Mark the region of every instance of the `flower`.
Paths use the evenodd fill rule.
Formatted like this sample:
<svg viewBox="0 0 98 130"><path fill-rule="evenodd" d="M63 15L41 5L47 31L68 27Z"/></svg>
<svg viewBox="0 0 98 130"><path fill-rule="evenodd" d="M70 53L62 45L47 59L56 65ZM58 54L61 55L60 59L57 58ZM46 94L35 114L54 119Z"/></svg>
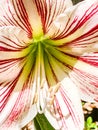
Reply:
<svg viewBox="0 0 98 130"><path fill-rule="evenodd" d="M98 21L97 23L98 15L98 0L94 0L92 1L86 0L77 4L78 5L73 6L71 0L5 0L1 0L0 3L0 129L13 130L19 129L25 125L35 117L39 113L44 113L47 118L54 128L60 130L60 129L65 130L82 130L84 125L83 122L83 116L80 98L84 100L91 101L98 101Z"/></svg>

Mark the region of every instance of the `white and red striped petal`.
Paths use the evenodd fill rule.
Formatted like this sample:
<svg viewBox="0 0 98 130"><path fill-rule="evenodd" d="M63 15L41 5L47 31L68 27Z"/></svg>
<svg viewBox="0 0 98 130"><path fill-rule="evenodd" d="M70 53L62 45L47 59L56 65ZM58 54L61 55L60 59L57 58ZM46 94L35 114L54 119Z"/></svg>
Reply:
<svg viewBox="0 0 98 130"><path fill-rule="evenodd" d="M81 2L78 4L70 8L66 9L64 13L61 14L56 18L51 26L51 28L47 35L51 36L49 37L55 40L54 45L57 45L67 50L66 47L68 46L71 51L72 47L74 50L74 47L79 48L86 47L84 46L89 45L90 47L90 43L95 43L97 41L98 31L98 27L97 20L96 20L98 17L98 1L97 0L91 1L90 2L86 1ZM63 47L66 46L65 48ZM87 43L89 44L86 44Z"/></svg>
<svg viewBox="0 0 98 130"><path fill-rule="evenodd" d="M30 43L27 43L30 41L24 31L17 27L7 26L9 27L1 27L0 30L0 74L1 72L0 77L0 83L5 77L5 81L9 81L13 79L17 76L18 76L18 75L25 63L24 57L27 55L28 55L29 51L30 48L28 47ZM9 76L6 75L8 74Z"/></svg>
<svg viewBox="0 0 98 130"><path fill-rule="evenodd" d="M32 38L32 36L37 35L34 33L37 33L38 30L38 33L42 33L42 30L41 21L37 11L35 3L31 0L28 1L24 0L26 1L20 0L2 0L4 1L0 2L0 18L1 16L0 22L0 26L15 26L19 27L25 31L27 32L28 36L28 37ZM33 32L33 35L32 34Z"/></svg>
<svg viewBox="0 0 98 130"><path fill-rule="evenodd" d="M87 58L89 59L84 58L82 59L81 57L75 65L72 72L70 73L69 74L70 77L80 90L81 99L86 100L84 101L88 101L91 102L89 101L95 102L93 101L98 101L98 61L97 63L98 57L95 58L94 57L91 59L95 61L90 61L90 57ZM97 58L97 60L95 59Z"/></svg>
<svg viewBox="0 0 98 130"><path fill-rule="evenodd" d="M38 37L42 35L43 35L43 30L45 34L48 30L49 30L50 26L53 21L59 14L64 12L66 8L67 8L73 5L72 4L71 0L60 0L62 1L50 0L31 0L28 1L24 0L3 0L1 1L0 2L0 26L17 26L21 28L27 32L29 37Z"/></svg>
<svg viewBox="0 0 98 130"><path fill-rule="evenodd" d="M36 0L38 1L34 0L35 4L36 4L37 10L41 18L42 23L43 25L44 33L47 33L50 29L51 25L56 18L56 17L62 13L64 13L64 12L67 8L72 6L72 4L71 0L59 0L61 1L57 0Z"/></svg>
<svg viewBox="0 0 98 130"><path fill-rule="evenodd" d="M56 49L60 51L64 53L64 54L73 58L72 62L70 65L66 59L65 61L63 62L67 64L70 66L68 67L72 69L71 73L70 71L68 72L70 77L80 89L82 97L82 99L94 101L98 101L98 55L98 21L97 23L98 15L98 0L90 1L87 0L80 3L73 7L68 9L55 20L53 26L51 26L51 29L49 34L52 39L49 44L55 46Z"/></svg>
<svg viewBox="0 0 98 130"><path fill-rule="evenodd" d="M32 83L32 76L31 71L34 61L32 57L32 61L30 56L28 59L28 54L31 49L27 47L29 46L28 45L27 40L29 43L29 38L28 40L27 36L24 31L17 27L11 27L1 27L0 30L0 129L7 129L8 126L8 129L15 127L15 126L19 127L21 126L18 126L21 121L21 119L27 115L32 103L32 99L31 101L32 95L31 91Z"/></svg>
<svg viewBox="0 0 98 130"><path fill-rule="evenodd" d="M11 0L4 0L0 1L0 19L1 17L0 22L0 26L15 26L19 27L25 31L26 31L29 37L33 36L32 35L32 28L29 21L28 14L24 6L24 4L22 0L15 0L17 1Z"/></svg>
<svg viewBox="0 0 98 130"><path fill-rule="evenodd" d="M54 95L54 104L50 109L48 108L46 112L46 116L51 124L53 125L55 129L68 130L74 129L75 130L83 130L84 125L83 121L84 122L83 114L80 100L77 89L75 85L70 79L71 78L66 77L59 85L60 85L60 87L57 93L53 95L53 94L52 92L51 99ZM50 110L50 115L49 113Z"/></svg>

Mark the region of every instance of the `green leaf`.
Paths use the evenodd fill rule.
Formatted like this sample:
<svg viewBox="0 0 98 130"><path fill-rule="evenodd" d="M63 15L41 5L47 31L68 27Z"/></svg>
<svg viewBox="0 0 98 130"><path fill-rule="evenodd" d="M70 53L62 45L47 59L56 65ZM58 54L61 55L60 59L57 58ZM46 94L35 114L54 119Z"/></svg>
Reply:
<svg viewBox="0 0 98 130"><path fill-rule="evenodd" d="M37 130L55 130L51 125L47 119L44 114L37 114L37 115L34 120L35 125L36 129Z"/></svg>
<svg viewBox="0 0 98 130"><path fill-rule="evenodd" d="M85 130L90 130L91 125L93 121L92 118L93 117L88 117L86 121L85 122Z"/></svg>
<svg viewBox="0 0 98 130"><path fill-rule="evenodd" d="M41 129L35 117L34 122L34 124L36 128L36 130L41 130Z"/></svg>
<svg viewBox="0 0 98 130"><path fill-rule="evenodd" d="M90 127L93 129L96 129L97 127L96 123L92 123Z"/></svg>
<svg viewBox="0 0 98 130"><path fill-rule="evenodd" d="M92 121L93 123L92 117L88 117L87 120L87 124L90 125L91 125Z"/></svg>

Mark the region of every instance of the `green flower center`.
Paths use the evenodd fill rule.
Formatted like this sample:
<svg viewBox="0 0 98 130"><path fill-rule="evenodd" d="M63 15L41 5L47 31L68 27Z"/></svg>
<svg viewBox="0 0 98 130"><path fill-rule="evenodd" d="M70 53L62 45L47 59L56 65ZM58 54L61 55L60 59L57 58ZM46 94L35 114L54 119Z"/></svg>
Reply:
<svg viewBox="0 0 98 130"><path fill-rule="evenodd" d="M65 54L65 53L61 51L59 47L52 44L53 42L54 41L49 39L42 37L39 39L35 39L30 42L28 46L28 47L23 50L23 54L25 55L25 63L23 71L24 80L25 82L28 78L29 76L32 80L32 86L31 84L33 94L32 103L37 103L37 105L39 113L43 112L46 106L47 103L50 108L54 100L54 96L57 92L60 86L58 83L63 80L70 70L70 68L66 66L73 66L77 60L74 58ZM47 99L47 98L49 98L48 102Z"/></svg>

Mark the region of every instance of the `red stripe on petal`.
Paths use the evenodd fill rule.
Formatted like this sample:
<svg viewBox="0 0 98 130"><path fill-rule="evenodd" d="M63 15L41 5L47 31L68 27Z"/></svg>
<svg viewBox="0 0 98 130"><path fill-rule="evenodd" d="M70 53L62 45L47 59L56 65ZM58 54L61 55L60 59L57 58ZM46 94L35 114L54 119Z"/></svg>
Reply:
<svg viewBox="0 0 98 130"><path fill-rule="evenodd" d="M82 2L72 8L69 9L71 10L66 10L63 14L62 16L62 14L57 17L54 21L54 25L52 25L53 31L52 29L51 33L53 32L53 34L50 34L52 38L52 39L59 40L65 38L65 44L63 43L61 44L66 45L66 43L69 43L74 41L77 42L78 38L82 39L81 35L82 36L85 37L85 38L89 36L91 36L91 32L93 31L92 35L93 34L94 34L98 32L98 26L97 22L95 22L98 16L98 3L96 2L92 2L89 4L90 3L85 1L83 2ZM85 9L82 11L81 11L84 7ZM87 10L86 8L87 5ZM55 25L55 28L53 28L54 27ZM62 41L64 42L63 39Z"/></svg>
<svg viewBox="0 0 98 130"><path fill-rule="evenodd" d="M76 92L76 88L74 88L74 85L69 87L68 83L67 82L63 82L65 83L63 87L63 84L59 89L55 98L54 104L55 114L56 118L57 116L57 120L59 124L60 125L62 130L66 130L64 129L68 130L73 129L71 128L78 130L82 130L83 128L83 119L82 110L79 101L80 103L79 99L78 94L74 95L77 91ZM71 124L73 126L70 126L70 122ZM74 98L71 97L75 96L74 97ZM71 83L70 85L72 85ZM78 105L78 109L77 107Z"/></svg>
<svg viewBox="0 0 98 130"><path fill-rule="evenodd" d="M77 29L81 28L89 20L96 14L98 13L98 5L96 5L94 4L94 5L91 5L91 7L88 10L86 10L86 12L83 14L83 16L81 17L81 19L78 20L78 16L77 16L77 20L76 20L77 23L76 26L74 28L70 33L67 34L66 36L73 34ZM78 22L77 21L78 21Z"/></svg>
<svg viewBox="0 0 98 130"><path fill-rule="evenodd" d="M6 1L1 2L1 5L4 7L0 7L3 12L0 14L2 18L0 21L0 25L2 26L6 25L5 26L7 25L8 26L12 25L10 26L15 26L19 27L27 32L28 36L28 37L32 37L32 30L29 20L28 15L25 8L22 0L14 0L10 1L12 0L8 1L8 0L5 2Z"/></svg>
<svg viewBox="0 0 98 130"><path fill-rule="evenodd" d="M97 53L93 53L90 55L89 55L82 56L78 59L81 60L93 66L98 67L98 53L96 52Z"/></svg>
<svg viewBox="0 0 98 130"><path fill-rule="evenodd" d="M13 81L13 82L5 84L4 83L4 87L2 84L3 87L1 91L0 89L0 98L1 96L0 105L0 112L2 112L2 111L6 105L8 100L9 100L9 98L13 90L16 83L16 81ZM6 88L6 89L5 90L5 88ZM4 89L4 90L3 91L3 89ZM2 92L2 93L1 94L1 92Z"/></svg>
<svg viewBox="0 0 98 130"><path fill-rule="evenodd" d="M62 127L66 129L67 130L68 128L66 122L67 121L64 121L63 117L64 119L64 117L61 110L58 100L55 98L56 112L57 110L56 114L58 112L59 115L58 120L62 120L62 123L60 123L60 126L62 130Z"/></svg>
<svg viewBox="0 0 98 130"><path fill-rule="evenodd" d="M72 34L80 28L91 19L94 15L98 13L98 5L94 4L92 6L91 4L91 8L90 6L88 10L86 10L86 11L81 18L78 18L78 16L75 16L75 19L73 20L73 24L70 25L72 25L76 23L76 24L72 31L71 31L66 35L64 35L64 37L68 37L67 36ZM92 29L86 34L90 34L88 33L92 32L93 29L96 30L94 28L96 28L98 25L95 25L97 26ZM68 30L66 32L70 29L68 27ZM69 20L69 22L70 22L70 21Z"/></svg>
<svg viewBox="0 0 98 130"><path fill-rule="evenodd" d="M38 1L34 0L33 0L34 4L36 4L37 9L39 14L40 15L43 26L44 33L47 33L49 30L51 25L56 17L60 14L64 12L66 8L72 5L71 1L69 0L68 1L66 0L54 1L56 0L36 0Z"/></svg>
<svg viewBox="0 0 98 130"><path fill-rule="evenodd" d="M76 68L73 68L73 72L69 74L71 79L72 79L72 80L77 86L80 90L80 94L82 99L86 101L93 101L97 99L98 97L98 77L96 73L89 73L88 71L88 73L84 71L80 70ZM90 69L89 67L88 69Z"/></svg>
<svg viewBox="0 0 98 130"><path fill-rule="evenodd" d="M68 96L66 95L63 89L61 89L61 94L66 105L71 115L73 120L76 125L77 127L77 125L80 121L80 120L79 116L77 121L76 118L77 120L77 115L76 114L73 110L72 105L71 107L72 102L69 98L67 99Z"/></svg>
<svg viewBox="0 0 98 130"><path fill-rule="evenodd" d="M15 12L19 20L26 29L28 32L27 32L29 37L32 37L32 30L31 25L30 25L28 16L24 5L22 0L19 0L15 1L17 0L13 1L15 0L12 1L13 5L13 6L15 10ZM17 24L21 27L22 27L18 22ZM15 21L17 22L16 19ZM16 5L15 6L15 4L16 4ZM14 17L13 18L14 20Z"/></svg>

